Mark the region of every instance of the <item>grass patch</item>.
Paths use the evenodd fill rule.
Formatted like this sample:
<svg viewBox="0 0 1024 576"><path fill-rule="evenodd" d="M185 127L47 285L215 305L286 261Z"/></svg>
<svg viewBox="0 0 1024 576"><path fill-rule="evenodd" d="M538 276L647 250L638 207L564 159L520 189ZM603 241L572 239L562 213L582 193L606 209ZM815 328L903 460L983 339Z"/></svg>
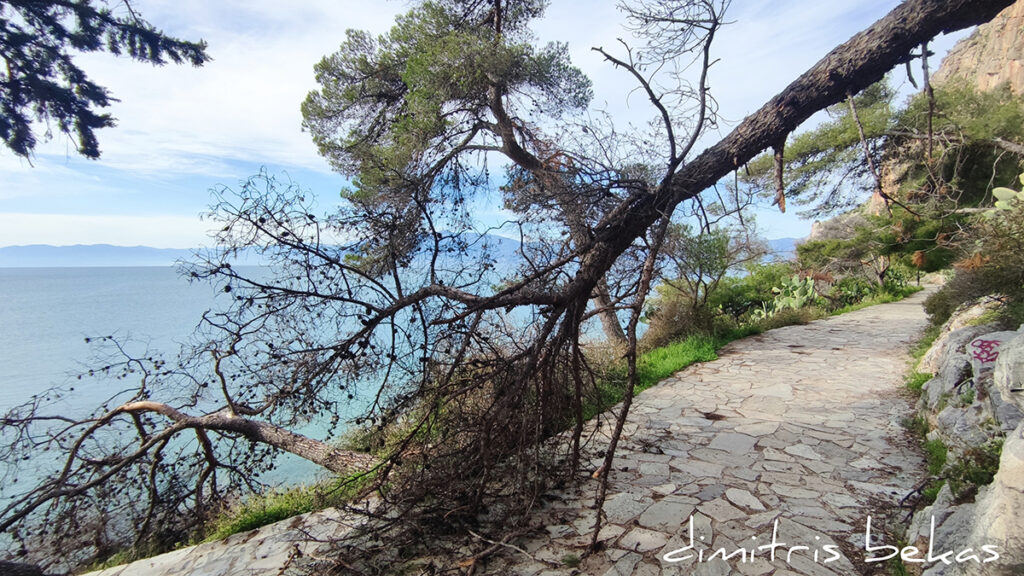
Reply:
<svg viewBox="0 0 1024 576"><path fill-rule="evenodd" d="M903 419L900 424L907 430L920 438L924 438L930 430L930 427L926 419L918 415L912 417Z"/></svg>
<svg viewBox="0 0 1024 576"><path fill-rule="evenodd" d="M910 353L913 358L918 361L924 356L941 333L941 325L929 325L918 340L911 346Z"/></svg>
<svg viewBox="0 0 1024 576"><path fill-rule="evenodd" d="M960 394L960 400L962 405L967 406L971 405L974 401L976 396L976 392L974 389L970 389Z"/></svg>
<svg viewBox="0 0 1024 576"><path fill-rule="evenodd" d="M644 390L682 369L695 363L710 361L717 359L716 350L726 343L707 336L694 335L680 341L674 342L664 347L655 349L641 356L637 364L637 392Z"/></svg>
<svg viewBox="0 0 1024 576"><path fill-rule="evenodd" d="M995 323L997 324L1004 323L1008 320L1005 310L1001 307L993 309L987 310L977 317L968 321L965 325L969 326L980 326Z"/></svg>
<svg viewBox="0 0 1024 576"><path fill-rule="evenodd" d="M918 372L914 371L908 375L905 380L905 387L911 392L918 396L922 393L923 385L932 379L932 375L927 373Z"/></svg>
<svg viewBox="0 0 1024 576"><path fill-rule="evenodd" d="M943 469L947 461L948 453L948 448L940 439L926 441L923 445L925 452L929 474L934 475L938 475Z"/></svg>
<svg viewBox="0 0 1024 576"><path fill-rule="evenodd" d="M912 573L908 569L901 558L897 555L887 560L886 563L889 569L889 576L912 576ZM905 538L899 538L896 542L897 549L902 550L908 545L908 543Z"/></svg>
<svg viewBox="0 0 1024 576"><path fill-rule="evenodd" d="M637 362L637 381L635 391L637 393L649 388L678 371L695 363L710 361L717 358L716 352L720 347L733 340L748 334L740 329L726 337L714 338L702 335L693 335L640 355ZM596 383L596 393L584 404L583 411L584 420L588 420L624 399L627 381L627 372L625 362L621 360L611 361L597 362L604 365L602 372Z"/></svg>
<svg viewBox="0 0 1024 576"><path fill-rule="evenodd" d="M228 509L208 524L202 542L208 542L222 539L234 534L251 530L298 515L344 504L356 497L371 482L372 474L360 473L307 486L299 486L250 497L243 504Z"/></svg>
<svg viewBox="0 0 1024 576"><path fill-rule="evenodd" d="M933 504L937 498L938 494L946 483L945 480L935 480L922 490L922 505L927 506Z"/></svg>
<svg viewBox="0 0 1024 576"><path fill-rule="evenodd" d="M103 570L135 561L141 559L157 555L161 553L156 551L149 553L138 550L125 549L116 552L112 555L101 560L96 560L81 570L86 573Z"/></svg>

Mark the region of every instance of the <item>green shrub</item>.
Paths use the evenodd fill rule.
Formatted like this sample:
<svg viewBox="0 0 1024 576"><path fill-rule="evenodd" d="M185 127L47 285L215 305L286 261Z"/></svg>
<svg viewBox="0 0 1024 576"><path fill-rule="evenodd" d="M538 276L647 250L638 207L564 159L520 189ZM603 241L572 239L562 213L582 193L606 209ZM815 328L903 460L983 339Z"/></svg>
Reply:
<svg viewBox="0 0 1024 576"><path fill-rule="evenodd" d="M836 302L839 307L847 306L859 303L865 298L877 292L877 284L862 275L849 275L838 280L833 286L830 292L830 296Z"/></svg>
<svg viewBox="0 0 1024 576"><path fill-rule="evenodd" d="M1004 209L993 210L968 230L975 243L972 256L957 263L957 272L946 285L927 300L925 306L932 322L938 324L945 322L959 305L981 297L995 294L1000 295L1006 305L1005 314L1009 323L1018 324L1024 321L1024 202L1014 200Z"/></svg>
<svg viewBox="0 0 1024 576"><path fill-rule="evenodd" d="M754 323L759 330L765 331L792 325L803 325L815 320L823 318L827 316L826 312L820 308L814 307L797 309L783 309L770 316L764 318Z"/></svg>
<svg viewBox="0 0 1024 576"><path fill-rule="evenodd" d="M775 300L774 288L781 285L795 273L794 264L786 262L777 263L749 265L746 269L747 275L739 277L730 277L723 279L714 293L710 295L708 303L711 309L720 311L738 320L742 319L752 311L759 309Z"/></svg>
<svg viewBox="0 0 1024 576"><path fill-rule="evenodd" d="M1004 440L1000 438L992 440L980 447L968 450L955 462L950 466L947 475L954 493L959 497L975 492L977 487L990 484L999 468L1000 459Z"/></svg>
<svg viewBox="0 0 1024 576"><path fill-rule="evenodd" d="M641 351L651 350L667 345L676 340L697 334L707 334L711 332L714 323L712 310L706 306L694 305L689 296L670 287L660 286L647 312L647 328L640 340L639 347Z"/></svg>
<svg viewBox="0 0 1024 576"><path fill-rule="evenodd" d="M955 274L945 285L926 299L924 303L924 308L929 317L929 321L934 325L941 326L950 318L959 306L986 296L1000 292L1004 285L1003 281L994 275L991 270L983 269L959 269Z"/></svg>
<svg viewBox="0 0 1024 576"><path fill-rule="evenodd" d="M997 138L1020 142L1024 133L1024 111L1017 96L1006 86L983 93L965 81L948 82L934 92L936 108L941 114L929 114L930 100L923 95L912 98L905 110L898 114L896 122L906 130L922 132L929 130L928 122L937 133L953 129L958 135L957 142L945 145L945 152L937 157L939 163L924 161L922 147L906 147L909 153L902 154L908 168L900 190L910 194L917 190L932 190L937 180L954 188L961 206L977 206L988 200L991 182L1002 183L1014 181L1021 166L1020 159L1008 157L989 143Z"/></svg>
<svg viewBox="0 0 1024 576"><path fill-rule="evenodd" d="M922 505L927 506L935 502L938 494L945 485L947 481L943 480L934 480L927 485L922 491Z"/></svg>
<svg viewBox="0 0 1024 576"><path fill-rule="evenodd" d="M912 274L910 270L904 266L897 264L890 267L886 273L882 288L882 292L902 297L906 295L906 291Z"/></svg>
<svg viewBox="0 0 1024 576"><path fill-rule="evenodd" d="M749 322L752 311L761 310L766 306L771 306L779 295L772 290L791 281L794 271L791 263L752 264L746 267L747 275L722 278L708 295L704 305L695 305L691 296L666 284L658 287L645 315L647 328L640 341L640 351L648 351L694 335L726 336L746 329L748 336L751 329L745 327Z"/></svg>

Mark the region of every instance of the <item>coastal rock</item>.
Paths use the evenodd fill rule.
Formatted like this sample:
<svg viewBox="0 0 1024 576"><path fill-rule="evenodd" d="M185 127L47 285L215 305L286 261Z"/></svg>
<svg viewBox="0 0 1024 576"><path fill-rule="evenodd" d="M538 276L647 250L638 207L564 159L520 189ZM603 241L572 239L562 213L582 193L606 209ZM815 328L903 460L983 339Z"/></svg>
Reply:
<svg viewBox="0 0 1024 576"><path fill-rule="evenodd" d="M988 574L1007 575L1024 573L1024 399L1020 390L1024 387L1024 331L996 331L992 325L971 325L986 312L985 300L957 311L947 324L941 337L929 351L918 370L931 370L936 376L925 384L919 405L922 415L934 425L928 440L941 439L948 448L948 463L971 462L980 449L989 450L992 444L1005 436L998 469L990 485L978 487L974 501L957 501L948 478L932 505L915 514L906 534L907 541L923 550L964 552L965 562L935 562L924 566L924 576L955 576ZM985 563L972 560L970 548L982 559L991 558L991 548L999 553L998 559ZM961 482L953 468L947 466L944 473Z"/></svg>
<svg viewBox="0 0 1024 576"><path fill-rule="evenodd" d="M991 435L987 433L983 426L985 415L982 407L979 403L975 402L965 407L947 406L936 418L937 427L948 444L954 444L966 449L982 447L991 439Z"/></svg>
<svg viewBox="0 0 1024 576"><path fill-rule="evenodd" d="M1016 331L999 331L984 334L970 341L965 347L965 353L969 356L973 375L978 376L987 371L993 370L1003 345L1021 334Z"/></svg>
<svg viewBox="0 0 1024 576"><path fill-rule="evenodd" d="M997 547L1001 559L982 568L972 567L964 572L968 574L980 574L1004 576L1024 574L1024 424L1007 436L1003 446L999 469L992 483L977 499L973 528L966 541L972 548L979 549L985 545Z"/></svg>
<svg viewBox="0 0 1024 576"><path fill-rule="evenodd" d="M1017 2L999 14L989 22L978 27L972 35L962 40L949 52L932 78L933 83L937 85L954 80L966 81L981 91L990 91L1006 83L1016 95L1024 94L1024 2Z"/></svg>
<svg viewBox="0 0 1024 576"><path fill-rule="evenodd" d="M995 326L990 324L982 325L967 325L966 323L979 316L990 309L982 305L976 305L954 315L944 326L939 336L921 359L916 370L920 372L935 374L939 372L951 351L966 355L965 348L969 343L980 336L995 331Z"/></svg>
<svg viewBox="0 0 1024 576"><path fill-rule="evenodd" d="M1016 337L1004 345L995 365L993 377L995 390L999 393L1002 400L1013 405L1020 411L1024 411L1024 333L1019 333Z"/></svg>

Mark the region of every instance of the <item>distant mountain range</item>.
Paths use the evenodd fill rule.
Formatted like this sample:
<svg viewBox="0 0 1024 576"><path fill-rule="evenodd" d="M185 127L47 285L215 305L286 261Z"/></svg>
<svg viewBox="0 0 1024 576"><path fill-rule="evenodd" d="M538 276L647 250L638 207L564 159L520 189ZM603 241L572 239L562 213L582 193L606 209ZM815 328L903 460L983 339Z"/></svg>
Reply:
<svg viewBox="0 0 1024 576"><path fill-rule="evenodd" d="M192 249L164 249L141 246L119 246L104 244L67 246L35 245L0 247L0 267L118 267L173 266L177 261L188 260L194 255ZM799 239L783 238L767 241L773 254L773 260L784 260L795 256L795 246ZM505 238L494 237L497 242L492 242L492 246L497 249L499 260L512 259L518 243Z"/></svg>
<svg viewBox="0 0 1024 576"><path fill-rule="evenodd" d="M187 249L162 249L143 246L117 246L105 244L63 246L41 245L12 246L0 248L0 267L112 267L171 266L180 260L189 259L194 251Z"/></svg>
<svg viewBox="0 0 1024 576"><path fill-rule="evenodd" d="M772 255L770 259L774 261L782 261L795 259L796 255L796 248L797 244L803 241L803 238L780 238L767 241L769 249Z"/></svg>

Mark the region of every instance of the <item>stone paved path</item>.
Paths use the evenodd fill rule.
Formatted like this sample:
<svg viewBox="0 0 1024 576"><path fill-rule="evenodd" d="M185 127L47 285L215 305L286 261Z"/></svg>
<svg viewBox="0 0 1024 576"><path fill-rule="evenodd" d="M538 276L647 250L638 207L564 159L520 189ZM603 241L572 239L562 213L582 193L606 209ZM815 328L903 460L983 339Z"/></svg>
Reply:
<svg viewBox="0 0 1024 576"><path fill-rule="evenodd" d="M616 459L606 506L607 524L599 535L606 549L580 559L594 523L595 480L572 491L550 493L536 516L542 534L516 543L519 548L492 560L476 573L554 576L559 574L745 576L823 576L885 573L880 563L864 564L866 519L910 491L922 475L923 461L899 423L911 410L900 392L908 345L924 326L923 293L899 303L883 305L802 326L787 327L728 345L716 361L691 367L637 396ZM320 544L309 539L333 536L349 529L336 513L327 511L289 520L216 543L200 545L102 572L102 576L296 574L295 555L315 556ZM592 424L589 450L596 454L606 444L611 422L606 418Z"/></svg>
<svg viewBox="0 0 1024 576"><path fill-rule="evenodd" d="M608 524L600 535L606 550L584 558L577 573L615 576L660 574L818 576L885 573L884 562L865 563L864 559L885 555L883 551L868 553L864 542L868 515L874 514L874 533L878 532L879 512L912 490L923 474L923 460L899 422L911 412L908 399L901 394L902 376L908 367L907 346L926 324L921 304L925 296L920 293L902 302L874 307L801 326L786 327L726 346L717 361L692 366L636 397L615 462L605 510ZM487 573L534 575L566 574L581 554L594 520L593 500L595 481L577 492L554 493L540 516L548 534L520 545L527 554L513 552L488 567ZM611 422L598 426L592 449L606 445Z"/></svg>

